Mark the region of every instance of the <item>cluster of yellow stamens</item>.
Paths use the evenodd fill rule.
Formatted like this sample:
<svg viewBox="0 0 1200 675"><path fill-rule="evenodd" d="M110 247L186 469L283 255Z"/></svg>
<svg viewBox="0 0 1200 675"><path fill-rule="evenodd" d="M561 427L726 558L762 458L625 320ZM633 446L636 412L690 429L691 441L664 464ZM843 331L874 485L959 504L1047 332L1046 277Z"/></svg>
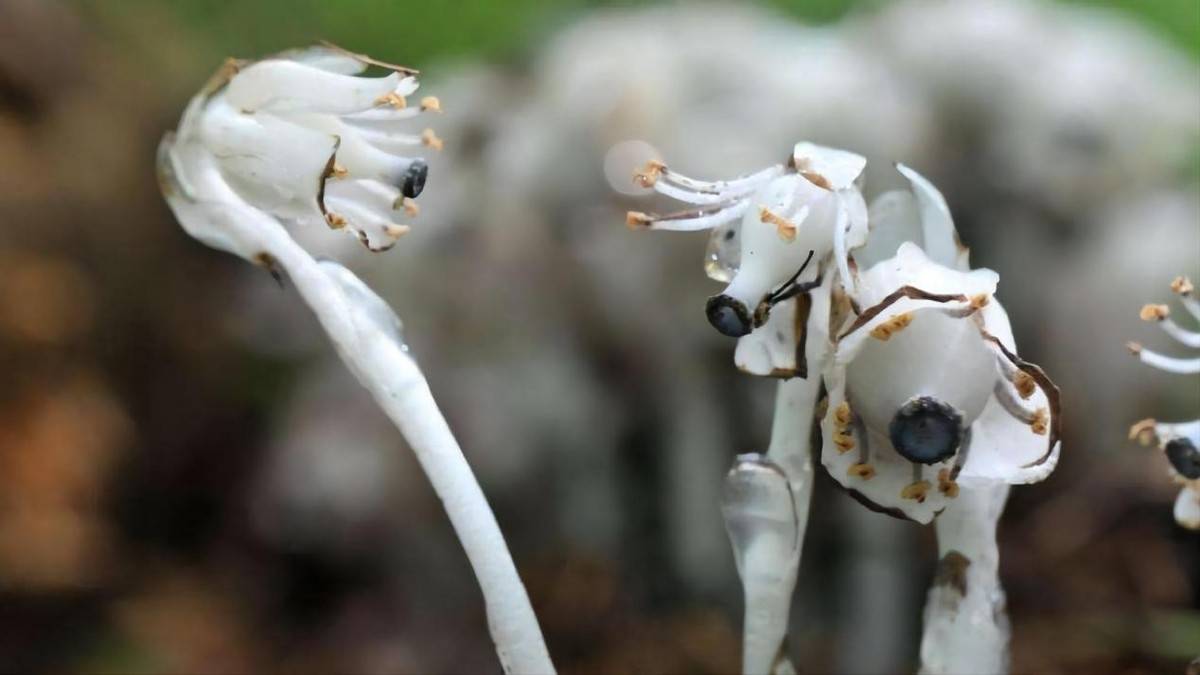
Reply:
<svg viewBox="0 0 1200 675"><path fill-rule="evenodd" d="M1044 435L1048 432L1049 416L1048 410L1044 407L1039 407L1033 414L1030 424L1031 431L1035 434L1040 435Z"/></svg>
<svg viewBox="0 0 1200 675"><path fill-rule="evenodd" d="M873 328L870 332L871 337L875 338L882 341L886 341L896 333L910 325L913 319L912 312L895 315Z"/></svg>
<svg viewBox="0 0 1200 675"><path fill-rule="evenodd" d="M1156 428L1157 422L1154 418L1146 418L1132 425L1129 431L1129 440L1136 440L1141 446L1149 446L1155 443L1157 436Z"/></svg>
<svg viewBox="0 0 1200 675"><path fill-rule="evenodd" d="M443 150L444 142L436 134L432 128L426 128L421 135L421 140L422 144L437 151Z"/></svg>
<svg viewBox="0 0 1200 675"><path fill-rule="evenodd" d="M931 486L929 481L921 480L908 485L903 488L900 495L902 499L914 500L919 503L923 503Z"/></svg>
<svg viewBox="0 0 1200 675"><path fill-rule="evenodd" d="M390 105L397 109L403 109L407 107L407 102L404 96L402 96L394 92L392 92L379 97L375 102L378 105Z"/></svg>
<svg viewBox="0 0 1200 675"><path fill-rule="evenodd" d="M852 420L852 413L848 402L843 401L833 410L833 419L835 431L832 440L840 453L844 453L852 450L855 446L855 441L852 434L848 431Z"/></svg>
<svg viewBox="0 0 1200 675"><path fill-rule="evenodd" d="M959 492L959 487L956 481L950 477L950 469L943 468L938 473L937 479L939 491L948 498L954 498L958 496Z"/></svg>
<svg viewBox="0 0 1200 675"><path fill-rule="evenodd" d="M626 225L631 229L640 229L648 227L653 223L653 218L649 215L645 213L637 211L628 211L626 215Z"/></svg>
<svg viewBox="0 0 1200 675"><path fill-rule="evenodd" d="M797 226L790 220L773 212L769 209L765 207L760 207L759 212L761 222L774 225L781 240L788 242L794 241L797 233Z"/></svg>
<svg viewBox="0 0 1200 675"><path fill-rule="evenodd" d="M847 475L860 478L867 481L876 475L876 471L872 465L868 463L855 463L850 466L847 471Z"/></svg>
<svg viewBox="0 0 1200 675"><path fill-rule="evenodd" d="M1168 306L1164 304L1145 304L1140 311L1139 316L1143 321L1161 321L1167 318L1170 314L1170 310Z"/></svg>
<svg viewBox="0 0 1200 675"><path fill-rule="evenodd" d="M663 162L656 160L650 160L642 169L634 174L634 179L637 184L644 188L650 188L654 186L662 173L667 167Z"/></svg>
<svg viewBox="0 0 1200 675"><path fill-rule="evenodd" d="M1027 399L1031 397L1036 390L1036 383L1032 376L1024 371L1017 370L1013 376L1012 383L1018 394L1023 399Z"/></svg>

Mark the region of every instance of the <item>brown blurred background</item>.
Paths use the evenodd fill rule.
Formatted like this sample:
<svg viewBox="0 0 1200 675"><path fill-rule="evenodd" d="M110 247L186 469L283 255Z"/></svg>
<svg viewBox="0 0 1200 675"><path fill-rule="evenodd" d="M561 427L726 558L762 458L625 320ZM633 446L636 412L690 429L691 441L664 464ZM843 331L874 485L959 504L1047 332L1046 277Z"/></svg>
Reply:
<svg viewBox="0 0 1200 675"><path fill-rule="evenodd" d="M1042 364L1063 389L1067 418L1063 461L1048 482L1015 489L1002 528L1002 572L1013 625L1016 672L1179 673L1200 650L1200 538L1174 526L1165 459L1124 439L1137 418L1184 419L1200 415L1200 379L1141 369L1123 350L1127 339L1170 351L1169 341L1136 319L1142 302L1169 301L1168 283L1176 274L1200 275L1200 6L1194 2L780 2L765 4L538 2L0 0L0 651L0 670L74 672L497 672L476 583L441 509L405 444L335 359L307 309L260 271L190 240L172 220L153 179L154 146L222 57L252 57L322 39L424 69L424 92L439 95L447 112L433 121L447 148L436 159L415 231L390 253L373 256L327 233L303 233L309 245L360 270L405 319L407 336L493 504L542 621L553 657L564 672L734 672L739 662L740 591L718 509L720 482L734 454L766 447L773 386L732 368L732 343L710 329L700 308L716 287L700 270L705 236L628 233L622 212L649 207L629 182L631 139L648 144L689 174L719 178L779 160L800 138L850 148L871 158L867 195L900 185L891 161L913 164L943 189L977 266L996 268L1024 357ZM789 644L800 672L894 673L915 669L921 603L933 564L932 532L863 510L819 477Z"/></svg>

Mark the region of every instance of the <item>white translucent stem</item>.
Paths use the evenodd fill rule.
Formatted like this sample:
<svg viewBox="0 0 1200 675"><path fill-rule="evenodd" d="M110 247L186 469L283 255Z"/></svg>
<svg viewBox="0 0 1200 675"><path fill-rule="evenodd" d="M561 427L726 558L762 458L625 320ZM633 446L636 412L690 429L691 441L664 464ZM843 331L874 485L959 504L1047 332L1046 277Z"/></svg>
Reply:
<svg viewBox="0 0 1200 675"><path fill-rule="evenodd" d="M785 574L775 576L772 583L766 587L744 583L745 609L743 671L748 674L769 672L778 655L787 632L790 611L808 518L813 482L813 470L810 445L813 415L819 388L819 378L811 374L807 379L796 377L778 383L771 439L766 456L782 469L787 479L794 508L797 541Z"/></svg>
<svg viewBox="0 0 1200 675"><path fill-rule="evenodd" d="M442 415L417 364L395 338L375 323L356 315L361 311L343 289L308 253L286 236L273 238L270 253L284 269L331 338L342 359L405 436L439 496L475 572L484 596L489 628L505 673L550 673L554 670L532 607L494 515L459 446Z"/></svg>
<svg viewBox="0 0 1200 675"><path fill-rule="evenodd" d="M1200 332L1195 332L1182 328L1168 317L1162 320L1160 324L1164 331L1181 343L1189 347L1197 348L1200 347Z"/></svg>
<svg viewBox="0 0 1200 675"><path fill-rule="evenodd" d="M1009 668L1008 645L1010 632L1005 606L1005 596L999 581L999 553L996 541L996 528L1010 488L1004 484L963 487L960 494L935 521L938 542L939 560L937 573L928 594L924 615L924 629L920 649L920 673L928 675L945 675L967 673L1007 674Z"/></svg>

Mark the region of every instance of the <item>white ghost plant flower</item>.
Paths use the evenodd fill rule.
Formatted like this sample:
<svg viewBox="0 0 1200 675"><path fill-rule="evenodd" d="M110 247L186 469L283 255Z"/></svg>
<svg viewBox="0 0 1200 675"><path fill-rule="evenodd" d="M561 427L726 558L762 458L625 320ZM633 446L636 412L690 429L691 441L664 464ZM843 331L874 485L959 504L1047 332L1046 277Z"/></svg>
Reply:
<svg viewBox="0 0 1200 675"><path fill-rule="evenodd" d="M212 229L198 213L218 211L231 194L281 222L303 226L326 226L351 232L372 251L387 250L410 228L398 221L417 216L416 198L424 187L428 171L425 160L413 154L423 146L440 149L442 142L430 128L417 135L406 130L412 117L442 110L436 97L424 97L418 105L408 105L408 98L418 90L417 72L327 45L279 54L259 61L228 60L186 108L177 132L164 138L160 151L170 182L164 192L188 233L213 246L252 259L256 253L253 238L240 227ZM357 76L371 65L391 71L380 77Z"/></svg>
<svg viewBox="0 0 1200 675"><path fill-rule="evenodd" d="M1008 317L994 296L999 279L991 270L971 270L942 195L929 182L908 167L897 166L911 184L912 194L886 193L873 202L869 243L860 251L862 260L879 259L900 242L893 254L874 263L859 277L854 312L834 331L834 350L824 367L828 402L821 414L822 462L832 478L870 508L921 523L935 521L940 558L938 574L928 594L921 650L921 673L1007 672L1009 630L1000 583L996 529L1011 484L1039 482L1055 469L1060 450L1059 391L1039 367L1018 358ZM909 240L922 240L924 250Z"/></svg>
<svg viewBox="0 0 1200 675"><path fill-rule="evenodd" d="M165 135L158 149L158 177L165 197L185 231L202 242L267 267L276 277L286 274L318 319L345 364L404 435L441 500L470 561L484 595L488 624L503 670L510 673L552 673L553 667L533 610L494 515L417 364L402 339L400 321L388 304L348 269L332 261L318 262L291 237L285 224L326 223L351 230L371 249L387 248L401 232L390 221L396 211L415 211L414 199L425 182L424 162L394 152L421 141L393 132L394 123L419 111L405 106L404 97L416 90L415 72L327 46L284 54L253 63L229 62L188 106L177 132ZM378 79L354 76L369 64L386 66L391 73ZM437 109L436 99L428 98L421 108Z"/></svg>
<svg viewBox="0 0 1200 675"><path fill-rule="evenodd" d="M775 165L739 179L701 182L673 171L661 162L652 162L634 176L638 184L699 208L663 215L629 212L626 223L632 228L681 231L712 230L704 267L711 278L728 283L723 292L710 298L706 307L707 319L720 333L740 339L734 359L739 368L753 374L787 377L806 374L802 343L805 312L792 299L821 287L827 272L837 268L843 287L853 288L849 251L863 244L867 231L867 209L858 186L867 160L853 153L804 142L796 144L786 164Z"/></svg>
<svg viewBox="0 0 1200 675"><path fill-rule="evenodd" d="M926 524L959 495L959 484L1036 483L1053 471L1060 447L1058 390L1040 368L1017 357L1007 314L993 297L999 276L989 270L962 271L936 264L918 246L906 241L893 258L876 264L861 276L858 297L864 309L838 336L835 351L825 369L829 403L820 423L823 435L822 462L834 479L868 506Z"/></svg>
<svg viewBox="0 0 1200 675"><path fill-rule="evenodd" d="M1174 517L1182 527L1200 531L1200 419L1177 423L1160 423L1153 419L1147 419L1134 424L1130 431L1130 440L1136 439L1145 445L1157 444L1167 457L1171 475L1182 487L1174 506ZM1157 323L1173 338L1188 348L1200 348L1200 333L1180 326L1171 318L1169 306L1162 304L1146 304L1139 313L1143 320ZM1200 373L1200 358L1175 358L1153 352L1136 343L1128 343L1129 350L1144 363L1156 368L1170 372L1188 374ZM1178 294L1185 309L1196 321L1200 321L1200 301L1196 300L1194 284L1181 275L1172 282L1171 289Z"/></svg>

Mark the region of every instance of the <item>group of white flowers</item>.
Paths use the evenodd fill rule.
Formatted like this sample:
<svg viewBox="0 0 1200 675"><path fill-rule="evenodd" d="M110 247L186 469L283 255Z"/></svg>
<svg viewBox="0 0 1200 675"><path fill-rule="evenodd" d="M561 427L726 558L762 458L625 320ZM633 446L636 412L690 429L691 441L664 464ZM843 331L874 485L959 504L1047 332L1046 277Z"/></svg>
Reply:
<svg viewBox="0 0 1200 675"><path fill-rule="evenodd" d="M989 270L971 270L942 195L914 170L898 164L912 191L885 192L867 208L860 185L866 159L845 151L800 142L788 162L732 181L703 182L689 178L654 160L634 177L638 182L672 198L695 205L697 209L662 215L631 212L626 220L631 227L670 230L712 229L707 266L710 276L729 284L706 305L709 322L721 333L739 338L734 358L738 368L756 375L821 379L828 394L821 404L821 461L835 481L871 507L928 524L965 489L994 482L1014 484L1040 481L1054 469L1060 448L1058 390L1040 368L1018 357L1007 315L994 297L999 275ZM818 363L807 359L806 347L813 339L822 342Z"/></svg>
<svg viewBox="0 0 1200 675"><path fill-rule="evenodd" d="M776 602L769 626L746 624L747 671L772 669L781 644L811 490L809 437L819 429L819 462L842 488L871 509L938 527L942 564L927 609L922 661L926 672L1005 668L1008 641L994 532L1010 485L1039 482L1055 469L1061 448L1059 390L1039 367L1019 357L1007 315L995 296L1000 277L989 269L971 269L942 194L914 169L896 165L912 189L883 193L868 206L861 192L866 159L853 153L804 142L796 145L788 161L733 180L697 181L653 160L635 175L636 183L692 207L662 216L630 211L626 222L636 229L712 231L704 265L710 277L728 285L706 303L707 319L718 332L738 339L734 361L744 372L783 379L771 453L740 458L731 475L726 515L750 605L752 577L765 581L752 602ZM428 169L412 148L442 146L431 129L415 135L404 128L411 117L441 109L433 96L409 103L417 88L416 72L327 45L252 62L229 61L190 103L178 128L160 144L158 166L163 193L181 224L194 238L290 277L327 330L344 361L405 433L443 500L476 570L488 602L489 624L505 667L520 672L552 669L529 603L490 510L400 336L399 323L385 303L343 266L315 260L293 240L288 228L318 226L351 232L371 251L387 250L409 227L398 220L416 217ZM1134 436L1157 438L1185 487L1174 510L1181 524L1200 527L1200 421L1169 425L1147 421L1134 427ZM1173 324L1164 305L1152 305L1142 312L1187 346L1200 347L1200 335ZM1135 347L1143 362L1178 372L1200 372L1200 360L1172 360ZM1190 312L1200 319L1191 283L1181 278L1173 286ZM380 77L357 76L372 65L387 71ZM769 513L770 532L758 526Z"/></svg>

